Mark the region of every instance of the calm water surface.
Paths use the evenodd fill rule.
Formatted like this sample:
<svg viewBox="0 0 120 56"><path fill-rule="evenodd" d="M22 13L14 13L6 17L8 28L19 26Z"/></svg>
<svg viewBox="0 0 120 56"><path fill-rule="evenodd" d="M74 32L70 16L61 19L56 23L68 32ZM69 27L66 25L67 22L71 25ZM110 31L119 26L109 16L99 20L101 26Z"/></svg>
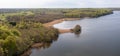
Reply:
<svg viewBox="0 0 120 56"><path fill-rule="evenodd" d="M57 41L54 42L47 48L32 49L32 54L29 56L120 56L120 11L114 11L114 14L109 15L100 17L98 18L88 18L80 20L72 21L65 21L61 23L54 25L55 28L66 29L72 28L73 27L78 24L81 25L82 29L82 31L80 35L76 35L73 33L68 33L60 34Z"/></svg>

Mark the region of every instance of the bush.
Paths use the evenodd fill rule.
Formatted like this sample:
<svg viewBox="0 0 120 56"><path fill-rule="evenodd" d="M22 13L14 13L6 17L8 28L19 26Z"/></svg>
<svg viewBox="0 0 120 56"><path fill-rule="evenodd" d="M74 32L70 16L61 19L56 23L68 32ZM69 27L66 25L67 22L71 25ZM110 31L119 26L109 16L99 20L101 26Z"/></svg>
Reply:
<svg viewBox="0 0 120 56"><path fill-rule="evenodd" d="M2 52L4 52L2 47L0 47L0 56L4 56L4 53Z"/></svg>
<svg viewBox="0 0 120 56"><path fill-rule="evenodd" d="M15 54L17 50L16 42L16 38L13 36L9 36L4 40L3 49L6 54L7 52L7 56L13 56L13 54Z"/></svg>
<svg viewBox="0 0 120 56"><path fill-rule="evenodd" d="M72 28L72 30L75 34L79 34L81 31L81 26L80 25L76 25L73 30Z"/></svg>

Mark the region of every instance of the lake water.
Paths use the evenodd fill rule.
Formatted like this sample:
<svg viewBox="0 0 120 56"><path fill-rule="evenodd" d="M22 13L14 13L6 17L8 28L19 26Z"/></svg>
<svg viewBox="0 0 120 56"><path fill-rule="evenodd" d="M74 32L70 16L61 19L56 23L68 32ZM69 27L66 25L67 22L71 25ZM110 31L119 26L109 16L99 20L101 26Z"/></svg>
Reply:
<svg viewBox="0 0 120 56"><path fill-rule="evenodd" d="M71 21L65 21L61 23L54 25L55 28L65 29L69 29L73 27L78 24L81 25L82 29L81 34L79 35L77 35L73 33L68 33L60 34L57 40L57 41L54 42L47 48L32 49L32 54L29 56L120 56L120 11L114 11L114 14L109 15L100 17L98 18L86 18L81 20Z"/></svg>

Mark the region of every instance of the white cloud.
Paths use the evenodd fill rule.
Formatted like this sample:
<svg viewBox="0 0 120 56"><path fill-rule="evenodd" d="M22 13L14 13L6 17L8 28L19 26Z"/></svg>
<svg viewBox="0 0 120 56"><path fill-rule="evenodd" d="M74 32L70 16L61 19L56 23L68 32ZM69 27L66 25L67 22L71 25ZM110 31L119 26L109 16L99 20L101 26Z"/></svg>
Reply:
<svg viewBox="0 0 120 56"><path fill-rule="evenodd" d="M0 3L0 8L12 8L10 7L17 8L27 8L27 7L29 8L32 7L30 8L35 7L43 7L45 6L41 6L50 2L54 2L56 0L1 0Z"/></svg>
<svg viewBox="0 0 120 56"><path fill-rule="evenodd" d="M1 0L0 3L0 8L43 8L47 7L48 8L52 8L56 7L57 8L61 7L66 8L66 7L69 8L74 8L89 7L120 7L120 0Z"/></svg>

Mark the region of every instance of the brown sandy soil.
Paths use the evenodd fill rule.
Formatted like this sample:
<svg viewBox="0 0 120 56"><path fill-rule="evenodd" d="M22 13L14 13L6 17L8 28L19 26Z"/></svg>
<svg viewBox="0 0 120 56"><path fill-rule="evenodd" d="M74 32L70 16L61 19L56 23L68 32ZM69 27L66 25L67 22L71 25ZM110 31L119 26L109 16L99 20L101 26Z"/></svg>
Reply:
<svg viewBox="0 0 120 56"><path fill-rule="evenodd" d="M30 56L31 52L32 53L31 49L28 50L24 52L25 53L19 56Z"/></svg>
<svg viewBox="0 0 120 56"><path fill-rule="evenodd" d="M46 27L51 27L55 24L60 23L64 21L68 21L75 20L80 20L80 18L65 18L61 19L55 20L54 21L42 24Z"/></svg>
<svg viewBox="0 0 120 56"><path fill-rule="evenodd" d="M53 27L54 24L60 23L64 21L68 21L71 20L69 21L74 20L80 20L80 18L64 18L62 19L54 20L54 21L43 24L44 26L50 28L48 27ZM71 30L69 29L58 29L59 31L59 33L64 33L71 32Z"/></svg>
<svg viewBox="0 0 120 56"><path fill-rule="evenodd" d="M33 48L38 48L44 45L42 44L44 43L36 43L31 46Z"/></svg>
<svg viewBox="0 0 120 56"><path fill-rule="evenodd" d="M51 27L55 24L60 23L64 21L64 19L60 19L58 20L54 20L54 21L43 24L45 27ZM71 32L71 30L69 29L58 29L59 33L64 33Z"/></svg>
<svg viewBox="0 0 120 56"><path fill-rule="evenodd" d="M64 19L57 19L59 20L54 20L54 21L43 24L45 27L51 27L55 24L60 23L64 21Z"/></svg>
<svg viewBox="0 0 120 56"><path fill-rule="evenodd" d="M72 31L69 29L59 29L59 32L62 33L67 33Z"/></svg>
<svg viewBox="0 0 120 56"><path fill-rule="evenodd" d="M35 43L30 47L33 48L39 48L43 46L43 43ZM28 56L32 53L31 49L29 49L26 51L21 55L19 56Z"/></svg>

